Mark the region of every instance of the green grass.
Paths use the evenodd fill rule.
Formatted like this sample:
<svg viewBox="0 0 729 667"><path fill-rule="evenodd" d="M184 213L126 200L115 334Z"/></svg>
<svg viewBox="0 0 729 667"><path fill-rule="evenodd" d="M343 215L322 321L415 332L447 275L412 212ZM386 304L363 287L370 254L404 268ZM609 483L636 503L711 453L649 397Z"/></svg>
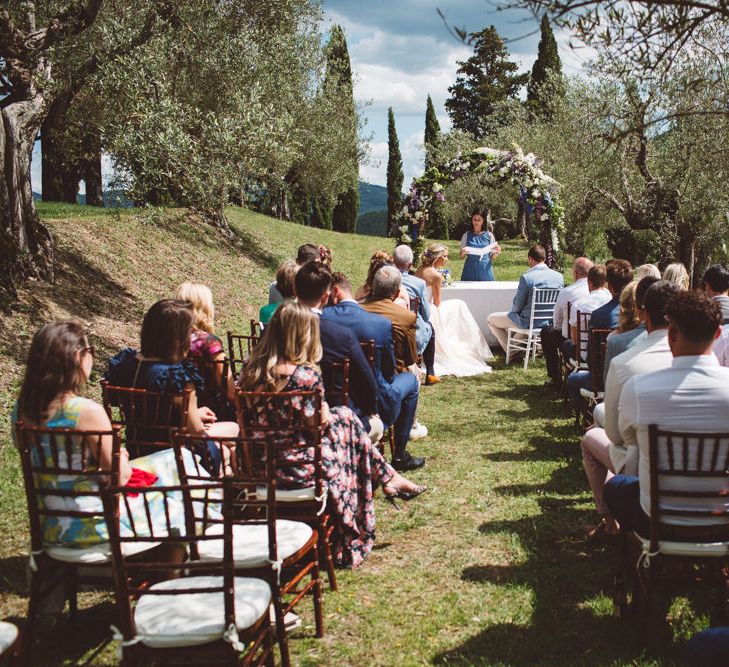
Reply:
<svg viewBox="0 0 729 667"><path fill-rule="evenodd" d="M411 477L430 486L428 493L397 512L377 498L377 546L360 570L339 572L340 592L324 595L326 638L313 639L313 617L309 604L303 604L304 626L290 642L295 665L566 665L671 664L679 661L681 643L704 611L682 597L672 605L668 624L656 617L645 649L636 639L630 625L611 615L610 588L616 551L584 544L581 526L595 518L579 454L579 433L559 400L543 389L544 371L540 361L526 372L498 361L492 374L466 379L445 378L439 385L423 388L419 416L432 435L410 447L414 454L428 456L428 466ZM216 302L219 331L244 329L262 304L277 264L304 242L321 242L333 247L335 267L361 283L372 251L392 248L391 239L342 235L276 221L242 210L229 211L243 251L233 249L208 228L178 211L89 215L83 207L40 206L59 244L59 269L55 285L31 284L22 293L19 311L0 320L0 402L3 417L0 444L0 615L21 622L28 602L24 571L28 539L24 497L17 456L8 439L7 416L16 392L30 336L40 324L52 318L73 315L89 322L100 356L135 342L142 313L154 300L168 295L183 279L196 278L212 286ZM113 648L105 643L115 616L108 593L84 593L79 623L45 635L37 664L115 664ZM524 269L525 246L509 241L496 265L497 279L515 279ZM454 276L460 276L461 261L451 261ZM452 257L457 257L457 242L449 242Z"/></svg>

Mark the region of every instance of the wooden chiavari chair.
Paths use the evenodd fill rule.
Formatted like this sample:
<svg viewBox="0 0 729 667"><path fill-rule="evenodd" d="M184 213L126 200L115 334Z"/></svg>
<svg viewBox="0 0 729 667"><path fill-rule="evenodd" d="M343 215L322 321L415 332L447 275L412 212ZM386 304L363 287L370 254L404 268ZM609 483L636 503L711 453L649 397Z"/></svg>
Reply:
<svg viewBox="0 0 729 667"><path fill-rule="evenodd" d="M305 522L318 532L319 562L326 565L330 589L337 590L336 577L330 542L333 526L327 510L327 495L321 457L321 397L317 391L268 392L237 391L236 396L237 415L242 437L257 438L270 434L278 440L288 441L290 447L295 447L300 459L296 466L307 466L312 472L312 481L307 487L283 489L279 486L276 497L278 502L277 512L279 517Z"/></svg>
<svg viewBox="0 0 729 667"><path fill-rule="evenodd" d="M627 609L626 573L630 571L633 582L633 609L641 612L642 629L645 630L652 601L658 584L678 581L710 584L717 594L719 610L724 615L729 567L729 502L729 433L672 432L661 430L657 425L649 425L649 440L650 517L648 535L624 534L622 567L615 579L614 604L621 614Z"/></svg>
<svg viewBox="0 0 729 667"><path fill-rule="evenodd" d="M222 663L240 665L269 665L273 663L273 632L269 611L272 599L269 583L261 578L236 576L233 553L233 509L236 490L230 477L221 482L195 485L195 512L185 512L185 531L174 526L170 518L174 513L171 504L179 502L185 489L183 485L151 488L111 487L103 495L111 541L116 597L120 629L113 628L116 640L120 642L122 665L136 665L148 659L163 662L182 660L193 664ZM155 561L138 561L125 557L123 548L151 541L170 549L185 549L197 554L209 542L222 542L223 559L215 561L173 559L163 560L161 549ZM129 517L136 515L130 509L131 498L146 507L122 531L120 523L120 507L125 508ZM163 522L151 520L150 503L152 494L164 504ZM209 529L213 524L221 527L213 535ZM151 577L158 581L149 586Z"/></svg>
<svg viewBox="0 0 729 667"><path fill-rule="evenodd" d="M225 420L229 414L233 412L232 402L229 398L231 385L230 366L228 359L218 360L195 360L194 362L203 380L203 389L197 392L197 406L207 406L215 413L219 420Z"/></svg>
<svg viewBox="0 0 729 667"><path fill-rule="evenodd" d="M328 404L332 406L339 406L337 405L349 406L350 401L349 396L349 383L350 361L347 357L340 360L332 362L320 362L321 374L325 389L325 398Z"/></svg>
<svg viewBox="0 0 729 667"><path fill-rule="evenodd" d="M233 538L233 555L236 573L267 578L271 586L277 625L277 633L284 665L290 664L284 619L306 594L313 597L317 638L324 635L322 598L319 571L317 531L305 523L278 518L277 470L286 468L285 453L290 447L288 439L276 439L269 433L265 439L242 438L221 438L219 444L233 453L233 463L230 470L235 491L232 507L234 515ZM186 467L184 453L186 449L195 449L198 437L181 431L174 442L179 476L185 490L184 495L187 513L195 513L196 485L206 483L206 472L203 460L196 459ZM220 560L223 550L222 541L202 543L192 558L204 560ZM220 532L220 519L207 529L208 533ZM291 598L284 605L283 598Z"/></svg>
<svg viewBox="0 0 729 667"><path fill-rule="evenodd" d="M253 335L235 334L229 331L227 332L228 354L228 360L233 377L236 382L239 378L242 367L251 354L253 349L260 342L260 336Z"/></svg>

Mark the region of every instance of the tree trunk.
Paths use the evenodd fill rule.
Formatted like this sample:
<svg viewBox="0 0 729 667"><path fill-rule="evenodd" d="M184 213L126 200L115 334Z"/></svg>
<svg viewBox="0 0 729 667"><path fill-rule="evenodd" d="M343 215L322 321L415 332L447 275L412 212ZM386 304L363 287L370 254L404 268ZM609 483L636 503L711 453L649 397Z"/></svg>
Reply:
<svg viewBox="0 0 729 667"><path fill-rule="evenodd" d="M529 241L528 217L527 213L526 206L521 197L517 201L518 208L517 211L517 222L520 234L524 241Z"/></svg>
<svg viewBox="0 0 729 667"><path fill-rule="evenodd" d="M61 201L69 203L76 203L80 176L78 163L69 160L60 140L62 135L66 114L73 99L73 94L70 89L66 89L54 100L42 125L41 140L42 170L42 195L43 201Z"/></svg>
<svg viewBox="0 0 729 667"><path fill-rule="evenodd" d="M1 110L2 124L0 131L0 303L6 309L16 298L16 289L21 280L31 277L53 281L53 268L54 252L52 238L47 228L40 222L33 201L30 173L31 157L36 136L40 127L42 100L39 94L29 100L13 103Z"/></svg>
<svg viewBox="0 0 729 667"><path fill-rule="evenodd" d="M86 205L91 206L104 207L102 180L101 155L100 150L94 157L83 160L82 165L83 173L86 189Z"/></svg>

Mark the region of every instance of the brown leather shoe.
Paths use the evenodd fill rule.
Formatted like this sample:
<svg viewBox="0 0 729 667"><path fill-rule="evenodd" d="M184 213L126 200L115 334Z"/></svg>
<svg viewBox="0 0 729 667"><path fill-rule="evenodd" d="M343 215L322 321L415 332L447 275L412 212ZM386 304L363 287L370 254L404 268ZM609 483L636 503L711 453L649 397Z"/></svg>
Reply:
<svg viewBox="0 0 729 667"><path fill-rule="evenodd" d="M438 376L434 375L426 375L425 385L432 385L436 384L440 382L440 378Z"/></svg>

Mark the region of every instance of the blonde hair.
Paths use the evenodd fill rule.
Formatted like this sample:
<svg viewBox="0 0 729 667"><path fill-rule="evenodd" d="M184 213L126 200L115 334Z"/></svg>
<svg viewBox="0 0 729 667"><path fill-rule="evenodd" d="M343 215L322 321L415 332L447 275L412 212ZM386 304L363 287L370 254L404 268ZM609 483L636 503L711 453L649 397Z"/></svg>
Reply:
<svg viewBox="0 0 729 667"><path fill-rule="evenodd" d="M281 295L285 298L293 298L295 295L295 281L296 275L300 267L294 260L285 260L279 267L276 276L276 285Z"/></svg>
<svg viewBox="0 0 729 667"><path fill-rule="evenodd" d="M647 263L640 266L635 269L634 277L636 281L640 281L643 277L653 277L661 279L661 275L660 271L656 265Z"/></svg>
<svg viewBox="0 0 729 667"><path fill-rule="evenodd" d="M667 266L663 273L663 279L678 284L683 289L688 289L690 281L686 267L681 263L674 263Z"/></svg>
<svg viewBox="0 0 729 667"><path fill-rule="evenodd" d="M640 321L637 313L636 290L639 280L633 280L621 291L619 302L620 307L619 316L619 323L617 329L617 333L622 333L633 330L639 325Z"/></svg>
<svg viewBox="0 0 729 667"><path fill-rule="evenodd" d="M280 378L275 374L275 368L281 361L297 365L308 365L316 368L323 353L319 333L319 317L308 307L293 301L285 301L276 310L271 320L265 329L259 344L253 349L250 359L244 366L240 381L241 390L277 391L276 384Z"/></svg>
<svg viewBox="0 0 729 667"><path fill-rule="evenodd" d="M181 284L177 289L173 298L191 303L194 317L193 328L213 334L214 328L214 316L215 312L213 302L212 293L209 287L203 284L188 281Z"/></svg>
<svg viewBox="0 0 729 667"><path fill-rule="evenodd" d="M432 266L438 258L447 255L448 249L444 244L438 243L433 243L428 246L421 256L420 263L421 266L426 267Z"/></svg>

